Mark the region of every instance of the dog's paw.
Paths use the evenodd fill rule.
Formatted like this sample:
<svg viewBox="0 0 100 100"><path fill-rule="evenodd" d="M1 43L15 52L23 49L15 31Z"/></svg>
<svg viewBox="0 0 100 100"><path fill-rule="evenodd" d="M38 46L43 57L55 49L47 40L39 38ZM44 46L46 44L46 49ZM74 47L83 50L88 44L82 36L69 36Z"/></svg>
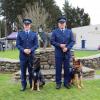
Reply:
<svg viewBox="0 0 100 100"><path fill-rule="evenodd" d="M81 90L81 86L80 85L77 86L79 90L80 88Z"/></svg>
<svg viewBox="0 0 100 100"><path fill-rule="evenodd" d="M40 89L39 89L36 91L40 92Z"/></svg>
<svg viewBox="0 0 100 100"><path fill-rule="evenodd" d="M84 88L84 85L83 84L79 85L83 88Z"/></svg>
<svg viewBox="0 0 100 100"><path fill-rule="evenodd" d="M31 88L31 92L32 91L35 89Z"/></svg>

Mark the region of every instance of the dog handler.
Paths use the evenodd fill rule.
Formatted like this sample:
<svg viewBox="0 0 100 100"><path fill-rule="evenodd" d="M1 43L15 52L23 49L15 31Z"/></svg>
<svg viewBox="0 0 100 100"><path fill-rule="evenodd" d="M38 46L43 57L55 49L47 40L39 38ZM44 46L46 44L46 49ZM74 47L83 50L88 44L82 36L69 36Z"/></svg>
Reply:
<svg viewBox="0 0 100 100"><path fill-rule="evenodd" d="M37 35L36 33L31 31L31 26L32 22L31 19L23 19L23 27L24 27L23 31L18 32L18 34L16 42L16 47L19 49L20 53L19 57L20 61L21 75L21 81L22 87L21 91L25 91L26 89L27 84L26 79L26 70L28 67L29 79L30 89L32 86L32 80L31 75L32 77L31 73L32 75L32 66L34 54L34 52L38 47L38 42Z"/></svg>
<svg viewBox="0 0 100 100"><path fill-rule="evenodd" d="M63 66L64 68L64 86L69 89L70 87L69 83L70 79L69 70L70 63L70 59L71 55L70 56L70 51L73 46L75 42L73 34L71 30L66 28L66 21L67 21L65 17L63 16L61 16L58 20L58 28L53 31L52 34L51 39L51 43L55 48L55 59L56 75L56 89L60 89L61 87L61 83L62 83L61 79L62 73L61 75L62 69L62 64L65 66Z"/></svg>

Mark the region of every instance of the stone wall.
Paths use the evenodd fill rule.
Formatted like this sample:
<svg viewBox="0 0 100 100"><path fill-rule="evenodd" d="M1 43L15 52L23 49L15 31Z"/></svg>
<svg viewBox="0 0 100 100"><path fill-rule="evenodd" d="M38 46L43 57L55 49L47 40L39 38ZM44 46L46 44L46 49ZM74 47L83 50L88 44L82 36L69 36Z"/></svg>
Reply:
<svg viewBox="0 0 100 100"><path fill-rule="evenodd" d="M54 79L55 75L55 68L54 63L55 65L54 49L50 48L52 49L48 48L50 49L44 49L46 50L42 49L39 49L41 50L36 53L36 57L39 57L41 61L41 67L43 74L44 75L46 79ZM92 68L100 68L100 62L99 64L100 60L100 56L95 55L97 56L95 57L88 57L90 58L86 57L87 58L83 57L85 58L77 58L82 60L81 61L83 64L83 66L87 66L85 67L83 67L83 73L84 75L82 76L87 77L92 77L94 76L94 72L96 72L92 69L89 69ZM20 68L19 61L17 60L5 59L1 59L0 57L0 72L18 72L16 73L15 74L15 78L20 78L20 71L19 73ZM72 56L74 54L72 50L72 54L71 52ZM85 68L87 67L91 67L89 68Z"/></svg>
<svg viewBox="0 0 100 100"><path fill-rule="evenodd" d="M55 67L54 68L55 60L54 53L54 49L45 49L47 50L41 49L39 53L38 51L36 54L36 57L39 57L41 62L40 61L41 67L41 69L54 69Z"/></svg>
<svg viewBox="0 0 100 100"><path fill-rule="evenodd" d="M98 69L100 69L100 54L97 54L97 55L86 57L77 58L80 59L83 65L89 68Z"/></svg>
<svg viewBox="0 0 100 100"><path fill-rule="evenodd" d="M41 60L41 69L54 69L54 65L55 61L54 56L54 50L52 49L45 49L47 50L41 49L40 52L38 52L36 53L36 57L39 57ZM19 70L20 69L19 60L14 60L10 59L0 58L0 72L15 72Z"/></svg>
<svg viewBox="0 0 100 100"><path fill-rule="evenodd" d="M19 70L20 69L19 65L20 67L19 62L20 61L16 60L6 59L0 58L0 72L15 72Z"/></svg>
<svg viewBox="0 0 100 100"><path fill-rule="evenodd" d="M54 49L50 49L50 48L45 50L43 49L39 49L41 50L36 53L36 57L40 57L41 61L41 69L46 69L44 70L48 69L46 70L50 69L54 69L55 68L54 63L55 65L54 53ZM1 59L0 57L0 71L5 72L15 72L19 70L20 68L19 61L17 60L5 59ZM77 58L80 59L84 66L89 67L87 68L100 69L100 54L97 55L88 57ZM72 54L73 56L73 52L72 50Z"/></svg>

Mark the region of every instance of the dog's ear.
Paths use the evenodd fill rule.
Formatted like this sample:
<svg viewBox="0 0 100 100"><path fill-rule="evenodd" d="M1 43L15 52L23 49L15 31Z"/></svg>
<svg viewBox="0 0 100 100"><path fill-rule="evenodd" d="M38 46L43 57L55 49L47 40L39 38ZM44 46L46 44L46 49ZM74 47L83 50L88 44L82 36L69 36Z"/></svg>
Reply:
<svg viewBox="0 0 100 100"><path fill-rule="evenodd" d="M80 65L81 69L83 65L80 60Z"/></svg>
<svg viewBox="0 0 100 100"><path fill-rule="evenodd" d="M73 57L72 60L75 61L75 57Z"/></svg>
<svg viewBox="0 0 100 100"><path fill-rule="evenodd" d="M80 59L75 59L74 57L73 61L73 65L75 65L73 66L80 65Z"/></svg>
<svg viewBox="0 0 100 100"><path fill-rule="evenodd" d="M75 61L76 63L75 58L75 57L73 57L73 64L75 67Z"/></svg>
<svg viewBox="0 0 100 100"><path fill-rule="evenodd" d="M80 67L81 69L83 65L82 64L80 59L78 59L78 64Z"/></svg>
<svg viewBox="0 0 100 100"><path fill-rule="evenodd" d="M81 65L81 60L79 58L78 61L79 65Z"/></svg>
<svg viewBox="0 0 100 100"><path fill-rule="evenodd" d="M34 65L36 61L36 57L34 57L33 60L33 65Z"/></svg>
<svg viewBox="0 0 100 100"><path fill-rule="evenodd" d="M75 57L73 57L72 60L73 65L75 65Z"/></svg>

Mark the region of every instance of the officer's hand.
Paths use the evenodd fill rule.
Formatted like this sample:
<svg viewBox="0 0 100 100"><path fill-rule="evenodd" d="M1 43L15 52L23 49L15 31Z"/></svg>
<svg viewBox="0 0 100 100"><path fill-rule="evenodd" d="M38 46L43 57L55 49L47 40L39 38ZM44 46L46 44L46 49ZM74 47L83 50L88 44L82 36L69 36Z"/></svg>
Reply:
<svg viewBox="0 0 100 100"><path fill-rule="evenodd" d="M28 49L28 54L30 54L31 53L31 49Z"/></svg>
<svg viewBox="0 0 100 100"><path fill-rule="evenodd" d="M29 54L31 53L31 50L29 49L24 49L24 53Z"/></svg>
<svg viewBox="0 0 100 100"><path fill-rule="evenodd" d="M66 44L60 44L60 46L62 49L65 48Z"/></svg>
<svg viewBox="0 0 100 100"><path fill-rule="evenodd" d="M65 47L64 49L63 47L63 52L67 52L68 49Z"/></svg>
<svg viewBox="0 0 100 100"><path fill-rule="evenodd" d="M28 49L24 49L24 53L28 54Z"/></svg>

